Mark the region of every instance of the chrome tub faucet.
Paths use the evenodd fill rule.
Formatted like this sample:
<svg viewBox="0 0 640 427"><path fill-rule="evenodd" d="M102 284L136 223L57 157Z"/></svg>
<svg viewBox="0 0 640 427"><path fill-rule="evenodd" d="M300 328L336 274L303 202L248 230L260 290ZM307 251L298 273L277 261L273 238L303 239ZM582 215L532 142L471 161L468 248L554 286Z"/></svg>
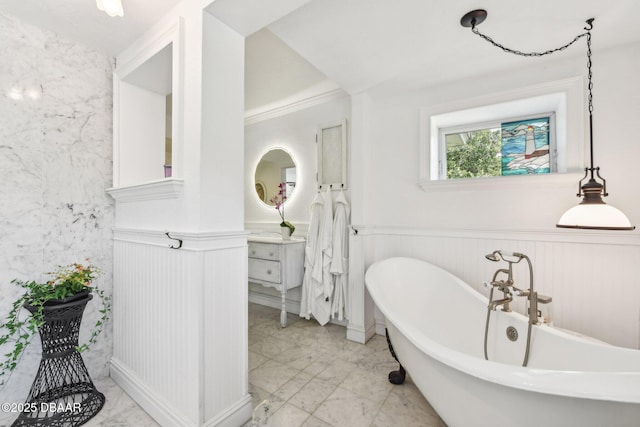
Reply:
<svg viewBox="0 0 640 427"><path fill-rule="evenodd" d="M494 262L503 261L508 263L508 269L500 268L494 274L491 282L485 282L485 287L491 289L487 311L487 316L485 328L484 351L485 357L488 361L487 348L487 341L488 329L491 312L496 310L497 306L502 306L502 311L511 311L509 304L513 299L514 296L519 296L526 297L528 301L528 330L526 347L524 361L522 366L526 366L528 361L532 325L538 325L541 312L538 308L538 304L549 304L552 300L551 296L539 295L534 289L533 270L531 261L527 255L520 253L497 250L485 256L489 260ZM520 289L514 285L513 276L513 265L522 261L523 259L527 262L529 270L529 285L528 289ZM503 299L493 300L493 293L496 289L503 293ZM496 280L500 274L507 275L506 279Z"/></svg>

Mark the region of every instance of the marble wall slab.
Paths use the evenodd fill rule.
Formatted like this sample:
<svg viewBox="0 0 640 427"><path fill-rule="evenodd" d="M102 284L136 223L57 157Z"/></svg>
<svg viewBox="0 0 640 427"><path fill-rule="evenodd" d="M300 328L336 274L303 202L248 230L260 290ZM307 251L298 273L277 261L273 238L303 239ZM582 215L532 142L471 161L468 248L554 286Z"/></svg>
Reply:
<svg viewBox="0 0 640 427"><path fill-rule="evenodd" d="M104 272L98 283L110 293L112 278L112 248L111 231L114 221L113 200L104 192L112 183L112 59L82 44L27 24L11 16L0 13L0 150L0 319L6 314L19 291L10 281L14 278L34 280L47 279L41 275L58 265L81 262L87 257ZM39 343L30 348L5 388L0 391L0 402L21 402L26 397L39 363ZM112 346L109 324L97 345L83 356L92 376L106 376ZM89 334L89 325L98 318L98 304L92 301L87 308L81 339ZM0 413L0 424L13 418L12 414Z"/></svg>

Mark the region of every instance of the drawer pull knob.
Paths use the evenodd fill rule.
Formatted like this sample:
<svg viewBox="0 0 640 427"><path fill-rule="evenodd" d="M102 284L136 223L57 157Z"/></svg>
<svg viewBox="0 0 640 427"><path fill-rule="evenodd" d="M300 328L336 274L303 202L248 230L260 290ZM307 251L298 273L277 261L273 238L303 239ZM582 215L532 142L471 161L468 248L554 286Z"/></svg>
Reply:
<svg viewBox="0 0 640 427"><path fill-rule="evenodd" d="M269 255L272 256L275 254L272 252L270 252Z"/></svg>
<svg viewBox="0 0 640 427"><path fill-rule="evenodd" d="M271 268L270 270L269 268L267 271L267 275L268 273L270 275L272 272Z"/></svg>
<svg viewBox="0 0 640 427"><path fill-rule="evenodd" d="M255 255L256 253L256 252L254 249L252 252L252 255Z"/></svg>

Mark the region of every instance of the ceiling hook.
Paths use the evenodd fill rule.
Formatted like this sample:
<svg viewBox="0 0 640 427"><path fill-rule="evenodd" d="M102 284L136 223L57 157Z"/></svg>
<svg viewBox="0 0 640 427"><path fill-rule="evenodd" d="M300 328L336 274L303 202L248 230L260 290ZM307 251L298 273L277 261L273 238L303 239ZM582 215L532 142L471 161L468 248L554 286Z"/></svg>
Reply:
<svg viewBox="0 0 640 427"><path fill-rule="evenodd" d="M591 18L586 21L587 25L587 27L583 28L587 31L588 31L592 30L593 26L593 22L595 18Z"/></svg>

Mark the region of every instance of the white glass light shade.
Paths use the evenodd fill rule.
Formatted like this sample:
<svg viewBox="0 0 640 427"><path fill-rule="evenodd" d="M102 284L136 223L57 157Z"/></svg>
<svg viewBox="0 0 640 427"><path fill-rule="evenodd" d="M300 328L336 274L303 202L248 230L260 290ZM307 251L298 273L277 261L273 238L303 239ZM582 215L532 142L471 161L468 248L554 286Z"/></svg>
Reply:
<svg viewBox="0 0 640 427"><path fill-rule="evenodd" d="M597 229L606 230L632 230L636 228L631 225L627 217L619 210L607 204L580 204L563 213L556 227L565 228Z"/></svg>
<svg viewBox="0 0 640 427"><path fill-rule="evenodd" d="M123 16L124 12L121 0L96 0L97 6L98 9L103 11L112 17L117 16Z"/></svg>

